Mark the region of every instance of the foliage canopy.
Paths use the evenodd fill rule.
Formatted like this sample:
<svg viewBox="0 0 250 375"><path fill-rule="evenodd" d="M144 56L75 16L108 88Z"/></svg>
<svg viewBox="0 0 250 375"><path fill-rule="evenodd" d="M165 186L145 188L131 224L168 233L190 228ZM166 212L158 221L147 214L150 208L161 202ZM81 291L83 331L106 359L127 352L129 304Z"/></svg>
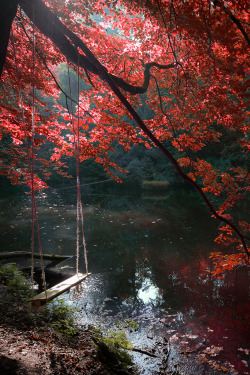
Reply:
<svg viewBox="0 0 250 375"><path fill-rule="evenodd" d="M11 182L31 184L25 146L25 137L28 142L34 137L34 147L36 152L50 142L54 146L48 158L36 157L35 164L41 168L35 172L35 189L44 188L53 168L65 176L63 157L75 155L78 142L77 156L81 162L91 157L118 181L115 171L122 170L112 159L115 144L119 144L127 151L134 145L142 143L148 148L159 147L180 176L197 190L214 216L222 222L217 242L225 244L233 243L240 262L249 256L245 234L249 227L245 220L236 221L232 211L247 194L249 177L246 169L248 148L247 121L249 58L249 9L247 0L215 0L211 1L195 0L166 0L124 1L100 0L89 1L69 0L34 1L22 0L9 1L1 0L1 48L0 52L1 90L1 126L0 130L2 158L0 173L10 178ZM65 105L60 104L59 97L62 91L58 82L56 69L61 62L74 69L78 77L78 98L72 98L71 79L68 72L68 90L63 90ZM232 140L236 151L226 143L226 139ZM145 105L150 109L150 115L144 116ZM220 163L210 157L212 151ZM218 198L218 203L212 204L211 199Z"/></svg>

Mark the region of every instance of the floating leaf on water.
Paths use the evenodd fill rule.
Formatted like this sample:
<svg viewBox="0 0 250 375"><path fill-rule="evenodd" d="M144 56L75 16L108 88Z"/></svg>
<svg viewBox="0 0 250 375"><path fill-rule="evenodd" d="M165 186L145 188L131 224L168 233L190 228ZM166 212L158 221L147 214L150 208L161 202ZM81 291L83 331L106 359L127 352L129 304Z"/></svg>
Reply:
<svg viewBox="0 0 250 375"><path fill-rule="evenodd" d="M249 355L249 349L238 348L238 351L242 351L243 352L247 355Z"/></svg>
<svg viewBox="0 0 250 375"><path fill-rule="evenodd" d="M198 338L198 335L187 335L189 334L185 335L182 337L186 337L190 339L194 339Z"/></svg>
<svg viewBox="0 0 250 375"><path fill-rule="evenodd" d="M203 352L213 357L216 356L218 356L223 349L223 347L216 347L212 345L211 347L207 347Z"/></svg>
<svg viewBox="0 0 250 375"><path fill-rule="evenodd" d="M247 361L243 360L241 361L247 368L248 366L248 365Z"/></svg>

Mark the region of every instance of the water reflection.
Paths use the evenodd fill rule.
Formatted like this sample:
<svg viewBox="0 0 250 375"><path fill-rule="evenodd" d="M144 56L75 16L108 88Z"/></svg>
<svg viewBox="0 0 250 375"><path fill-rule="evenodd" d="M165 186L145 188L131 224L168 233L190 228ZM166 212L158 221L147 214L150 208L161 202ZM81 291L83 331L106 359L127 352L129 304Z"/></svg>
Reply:
<svg viewBox="0 0 250 375"><path fill-rule="evenodd" d="M144 304L150 304L148 303L155 304L156 301L161 302L159 299L162 300L162 297L159 297L159 293L160 289L156 286L151 284L153 283L152 282L150 278L146 278L143 282L140 289L139 288L137 294L139 299L141 299Z"/></svg>
<svg viewBox="0 0 250 375"><path fill-rule="evenodd" d="M140 328L138 332L129 332L131 338L135 344L150 346L164 338L171 341L173 365L181 357L180 353L190 347L199 355L212 343L224 347L223 356L240 371L248 373L242 362L244 353L237 350L247 345L247 303L248 299L247 270L239 270L237 274L233 273L226 274L224 279L214 279L211 275L212 265L208 255L214 247L213 239L216 235L217 223L211 219L207 211L196 197L188 196L189 192L175 191L159 199L154 196L126 195L116 194L83 195L84 204L85 232L91 276L83 285L82 293L77 295L77 299L70 293L64 297L80 308L79 320L83 323L99 323L102 319L106 325L129 318L137 321ZM39 220L43 249L45 253L75 254L76 238L76 219L75 198L73 194L53 191L46 200L41 197L37 202ZM2 251L30 249L30 198L26 197L1 201ZM210 366L204 373L204 368L194 364L185 372L189 374L202 373L209 374ZM67 272L75 269L75 257L60 266ZM84 271L84 256L81 248L80 264ZM156 364L147 367L148 374L152 374L152 368L157 369Z"/></svg>

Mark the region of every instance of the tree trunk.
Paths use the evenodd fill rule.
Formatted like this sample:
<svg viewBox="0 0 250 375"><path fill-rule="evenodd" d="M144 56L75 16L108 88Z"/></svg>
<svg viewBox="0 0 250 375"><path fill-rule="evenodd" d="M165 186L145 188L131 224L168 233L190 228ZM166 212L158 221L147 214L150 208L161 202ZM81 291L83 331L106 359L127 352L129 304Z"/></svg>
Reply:
<svg viewBox="0 0 250 375"><path fill-rule="evenodd" d="M0 0L0 77L1 77L3 69L6 59L6 55L10 33L12 23L17 11L17 6L18 0Z"/></svg>

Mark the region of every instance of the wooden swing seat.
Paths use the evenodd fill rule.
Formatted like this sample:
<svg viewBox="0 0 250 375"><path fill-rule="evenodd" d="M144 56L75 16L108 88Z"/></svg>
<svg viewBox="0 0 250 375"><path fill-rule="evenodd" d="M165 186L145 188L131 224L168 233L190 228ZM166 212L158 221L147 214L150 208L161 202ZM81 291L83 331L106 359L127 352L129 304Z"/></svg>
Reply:
<svg viewBox="0 0 250 375"><path fill-rule="evenodd" d="M80 283L90 275L91 275L91 273L87 273L83 274L79 272L77 276L77 274L52 287L45 292L45 291L37 295L30 300L32 306L34 306L38 308L44 305L56 297L68 290L72 287L79 284Z"/></svg>

